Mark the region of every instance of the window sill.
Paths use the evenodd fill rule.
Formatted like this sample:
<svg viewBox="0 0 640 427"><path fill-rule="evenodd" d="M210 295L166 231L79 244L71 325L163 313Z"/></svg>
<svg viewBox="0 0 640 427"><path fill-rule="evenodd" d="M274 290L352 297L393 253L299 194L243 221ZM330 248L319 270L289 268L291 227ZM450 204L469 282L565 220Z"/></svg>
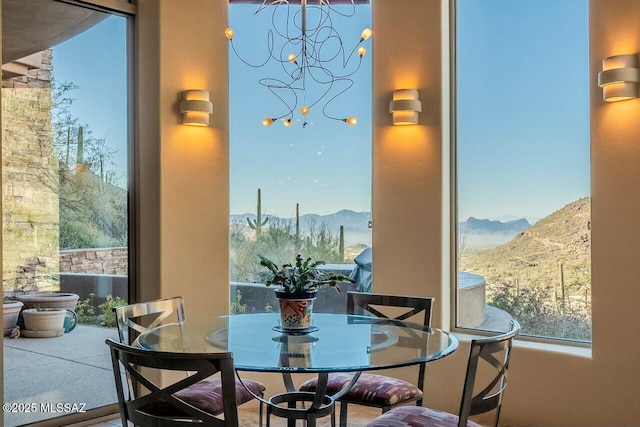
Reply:
<svg viewBox="0 0 640 427"><path fill-rule="evenodd" d="M520 339L516 338L513 342L513 346L516 348L538 351L550 352L591 359L592 357L592 349L590 345L586 345L582 343L568 343L552 342L534 341L530 339ZM454 333L460 342L468 343L473 339L478 337L478 335L463 334L459 333Z"/></svg>

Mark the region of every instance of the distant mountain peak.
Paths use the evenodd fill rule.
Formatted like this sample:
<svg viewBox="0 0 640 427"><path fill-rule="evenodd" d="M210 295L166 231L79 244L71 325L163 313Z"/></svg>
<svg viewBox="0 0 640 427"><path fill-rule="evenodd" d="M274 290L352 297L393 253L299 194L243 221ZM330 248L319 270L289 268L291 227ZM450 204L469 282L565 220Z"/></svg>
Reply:
<svg viewBox="0 0 640 427"><path fill-rule="evenodd" d="M526 218L522 218L510 221L504 222L496 220L485 219L481 219L471 216L460 224L460 231L475 234L496 233L517 234L530 227L531 225Z"/></svg>

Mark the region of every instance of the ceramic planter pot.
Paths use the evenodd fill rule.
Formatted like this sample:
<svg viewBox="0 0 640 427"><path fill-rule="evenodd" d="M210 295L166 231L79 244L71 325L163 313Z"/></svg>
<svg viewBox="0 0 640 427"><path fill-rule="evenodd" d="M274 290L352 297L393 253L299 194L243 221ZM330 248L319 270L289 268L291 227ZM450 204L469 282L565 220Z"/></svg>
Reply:
<svg viewBox="0 0 640 427"><path fill-rule="evenodd" d="M281 319L281 326L283 330L299 331L311 328L311 316L314 302L316 298L317 291L300 294L290 294L280 291L275 291L278 299Z"/></svg>
<svg viewBox="0 0 640 427"><path fill-rule="evenodd" d="M44 292L40 293L17 295L14 297L23 303L25 309L34 308L59 308L75 310L76 304L79 298L78 294L59 292Z"/></svg>
<svg viewBox="0 0 640 427"><path fill-rule="evenodd" d="M23 310L22 314L24 319L25 329L31 331L60 331L64 330L64 323L67 313L67 309L61 308L31 308Z"/></svg>
<svg viewBox="0 0 640 427"><path fill-rule="evenodd" d="M5 302L3 305L3 324L4 336L8 336L12 329L16 327L19 315L21 310L23 306L23 303L19 301L13 301L11 302Z"/></svg>

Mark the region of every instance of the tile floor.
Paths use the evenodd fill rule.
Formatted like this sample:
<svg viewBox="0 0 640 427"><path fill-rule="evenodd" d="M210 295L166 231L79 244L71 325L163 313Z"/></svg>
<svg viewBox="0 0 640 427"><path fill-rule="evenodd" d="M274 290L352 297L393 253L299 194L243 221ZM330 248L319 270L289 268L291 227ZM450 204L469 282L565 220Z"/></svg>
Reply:
<svg viewBox="0 0 640 427"><path fill-rule="evenodd" d="M349 406L349 427L363 427L368 422L378 416L380 412L376 408L360 407L353 405ZM258 417L257 408L238 408L240 420L240 427L254 427L258 426ZM112 419L89 425L93 427L113 427L115 426L122 427L119 417ZM286 427L286 420L272 416L271 423L271 427ZM330 427L330 418L326 417L318 420L317 427ZM302 425L302 421L297 424Z"/></svg>

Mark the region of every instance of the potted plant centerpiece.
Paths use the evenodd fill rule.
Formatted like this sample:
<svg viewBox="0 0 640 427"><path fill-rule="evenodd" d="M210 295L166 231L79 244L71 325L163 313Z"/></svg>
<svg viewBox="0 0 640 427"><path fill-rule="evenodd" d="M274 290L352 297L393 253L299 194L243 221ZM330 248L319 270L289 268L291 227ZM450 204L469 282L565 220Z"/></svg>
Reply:
<svg viewBox="0 0 640 427"><path fill-rule="evenodd" d="M337 275L317 268L326 263L322 261L314 261L310 258L304 259L299 253L295 260L295 264L284 264L280 269L274 262L259 254L260 264L269 270L269 276L265 282L266 286L280 286L275 291L279 304L281 319L281 327L284 331L301 332L311 329L311 316L313 305L318 289L322 286L328 285L339 291L338 282L353 282L350 278L341 274Z"/></svg>

